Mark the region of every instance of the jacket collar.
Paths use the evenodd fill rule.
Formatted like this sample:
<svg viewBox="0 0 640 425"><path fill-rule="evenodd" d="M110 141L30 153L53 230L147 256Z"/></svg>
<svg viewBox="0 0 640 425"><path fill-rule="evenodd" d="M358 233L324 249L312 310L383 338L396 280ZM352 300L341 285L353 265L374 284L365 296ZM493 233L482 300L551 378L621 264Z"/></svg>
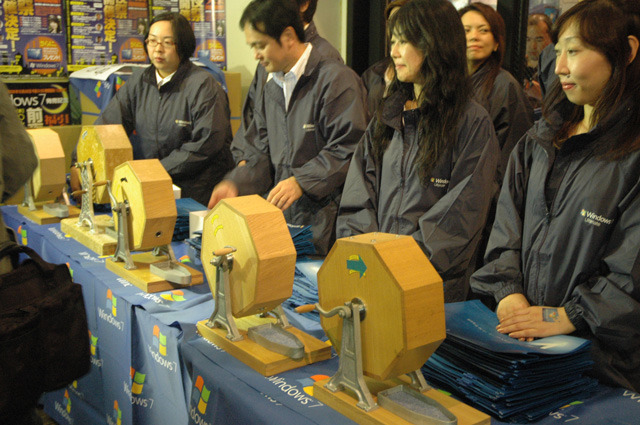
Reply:
<svg viewBox="0 0 640 425"><path fill-rule="evenodd" d="M318 37L318 32L314 22L313 21L309 23L307 27L304 31L305 37L305 42L309 43L313 43L313 40Z"/></svg>
<svg viewBox="0 0 640 425"><path fill-rule="evenodd" d="M162 86L161 85L160 91L164 92L169 90L181 81L182 81L189 70L196 65L193 65L190 60L181 63L175 73L171 80ZM156 75L156 69L152 64L143 72L143 76L142 78L145 83L157 86Z"/></svg>
<svg viewBox="0 0 640 425"><path fill-rule="evenodd" d="M631 99L622 101L620 105L608 120L597 125L587 133L578 136L569 138L562 146L562 151L571 152L579 151L587 149L591 150L596 147L594 142L605 134L609 134L621 131L625 126L629 116ZM541 147L548 151L553 149L552 143L555 135L561 128L565 121L562 115L559 111L553 111L535 123L528 133Z"/></svg>
<svg viewBox="0 0 640 425"><path fill-rule="evenodd" d="M382 115L381 113L382 123L398 131L402 131L402 115L406 101L410 99L410 96L402 90L398 90L385 99L384 103L382 106Z"/></svg>

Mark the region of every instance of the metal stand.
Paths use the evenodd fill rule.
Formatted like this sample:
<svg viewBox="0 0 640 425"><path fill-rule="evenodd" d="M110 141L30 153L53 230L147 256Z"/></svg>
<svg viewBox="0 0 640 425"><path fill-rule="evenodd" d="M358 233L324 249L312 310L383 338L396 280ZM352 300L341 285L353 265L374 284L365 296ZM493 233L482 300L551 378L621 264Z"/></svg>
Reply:
<svg viewBox="0 0 640 425"><path fill-rule="evenodd" d="M95 233L95 221L93 205L93 163L90 158L86 161L81 163L75 163L75 167L80 170L81 190L82 195L81 204L81 211L78 218L78 226L88 225L91 231Z"/></svg>
<svg viewBox="0 0 640 425"><path fill-rule="evenodd" d="M215 310L206 325L211 328L218 327L224 327L227 331L227 339L234 341L239 341L243 339L236 326L232 313L229 274L233 267L233 253L237 248L228 246L213 253L215 257L210 263L216 267L216 290L214 295L215 303Z"/></svg>
<svg viewBox="0 0 640 425"><path fill-rule="evenodd" d="M356 298L349 302L345 303L345 306L339 306L327 311L323 310L317 303L314 307L325 317L331 317L337 314L343 319L342 338L339 360L339 367L337 372L328 382L325 387L333 392L339 391L348 388L356 394L360 401L355 405L368 412L378 408L365 382L363 374L361 331L360 322L364 319L366 310L364 303Z"/></svg>
<svg viewBox="0 0 640 425"><path fill-rule="evenodd" d="M25 183L24 188L24 197L22 205L26 207L31 211L35 211L36 209L35 203L33 197L33 192L30 180L29 182Z"/></svg>
<svg viewBox="0 0 640 425"><path fill-rule="evenodd" d="M232 313L230 282L229 275L233 267L233 253L237 249L234 247L227 246L213 253L214 257L210 263L216 267L216 288L214 296L215 302L215 310L206 325L211 328L218 327L227 329L226 338L232 341L240 341L245 338L239 332ZM304 345L297 336L285 330L283 326L290 326L281 306L277 306L271 313L278 319L276 324L270 323L249 328L247 334L248 338L257 344L269 350L283 355L295 360L302 360L305 354Z"/></svg>
<svg viewBox="0 0 640 425"><path fill-rule="evenodd" d="M115 252L113 255L113 261L117 262L122 260L125 264L125 269L130 270L137 269L133 261L130 250L129 243L128 219L130 212L130 208L128 200L124 200L123 202L118 202L111 191L111 186L107 185L108 193L112 203L112 209L113 213L117 218L118 227L117 232L117 243Z"/></svg>
<svg viewBox="0 0 640 425"><path fill-rule="evenodd" d="M45 203L41 206L43 211L51 216L60 218L64 218L69 217L69 209L67 205L59 202L53 202L51 203ZM24 186L24 196L22 206L27 207L29 211L37 211L33 195L32 181L28 181Z"/></svg>

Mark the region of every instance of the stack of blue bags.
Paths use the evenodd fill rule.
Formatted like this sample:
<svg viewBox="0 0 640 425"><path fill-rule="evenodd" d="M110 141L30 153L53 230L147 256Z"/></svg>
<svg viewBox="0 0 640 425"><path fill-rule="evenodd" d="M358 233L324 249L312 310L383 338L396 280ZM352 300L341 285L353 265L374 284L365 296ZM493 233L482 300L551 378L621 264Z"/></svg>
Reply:
<svg viewBox="0 0 640 425"><path fill-rule="evenodd" d="M531 342L522 342L495 331L499 319L478 300L459 303L445 304L447 338L425 364L422 369L428 381L436 387L449 391L466 402L503 421L521 423L538 420L553 410L571 402L589 397L595 390L598 384L596 380L582 375L593 365L589 352L591 341L564 335L538 339Z"/></svg>
<svg viewBox="0 0 640 425"><path fill-rule="evenodd" d="M183 241L189 237L189 213L192 211L201 211L206 210L206 207L191 198L179 198L181 199L176 199L177 217L172 240L175 241Z"/></svg>
<svg viewBox="0 0 640 425"><path fill-rule="evenodd" d="M323 260L316 260L305 258L299 258L296 264L293 286L292 296L284 302L284 306L292 310L299 306L318 302L318 292L317 273L322 264ZM300 314L315 322L320 322L318 311L314 310L307 313Z"/></svg>
<svg viewBox="0 0 640 425"><path fill-rule="evenodd" d="M316 254L315 248L312 241L312 231L310 225L299 225L287 224L298 256L312 255Z"/></svg>

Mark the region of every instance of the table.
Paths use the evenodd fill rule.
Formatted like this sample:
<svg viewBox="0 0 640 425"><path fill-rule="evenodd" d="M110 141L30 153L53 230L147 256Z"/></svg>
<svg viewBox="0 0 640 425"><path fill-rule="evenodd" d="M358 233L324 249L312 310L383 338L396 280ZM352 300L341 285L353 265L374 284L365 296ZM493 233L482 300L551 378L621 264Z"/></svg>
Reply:
<svg viewBox="0 0 640 425"><path fill-rule="evenodd" d="M155 425L196 424L350 424L354 423L312 397L313 382L334 374L338 366L338 357L270 377L264 377L198 335L195 326L196 322L210 316L214 306L209 288L206 284L148 295L106 269L102 258L61 233L59 224L41 225L30 222L18 213L16 206L3 206L1 210L7 225L18 232L20 241L35 249L46 261L69 264L75 281L81 284L86 305L92 347L91 372L66 388L43 395L45 412L60 424L151 424ZM598 395L554 411L537 425L565 424L636 424L640 415L640 394L619 388L601 387ZM317 336L322 332L318 324L287 311L292 323ZM186 254L186 244L172 243L177 257ZM492 424L503 423L493 419Z"/></svg>

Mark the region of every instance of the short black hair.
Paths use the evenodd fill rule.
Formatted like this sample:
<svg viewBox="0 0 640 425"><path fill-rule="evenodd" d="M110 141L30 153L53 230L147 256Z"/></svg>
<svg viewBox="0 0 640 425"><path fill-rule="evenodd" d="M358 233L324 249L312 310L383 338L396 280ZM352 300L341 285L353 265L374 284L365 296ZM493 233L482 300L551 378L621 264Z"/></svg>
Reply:
<svg viewBox="0 0 640 425"><path fill-rule="evenodd" d="M273 38L280 44L280 38L285 29L289 26L293 28L300 42L305 42L303 22L296 4L291 0L253 0L244 10L240 22L240 28L244 29L245 25L249 24L254 30Z"/></svg>
<svg viewBox="0 0 640 425"><path fill-rule="evenodd" d="M296 0L299 9L305 4L308 3L308 8L301 16L304 23L310 23L313 19L317 6L318 0Z"/></svg>
<svg viewBox="0 0 640 425"><path fill-rule="evenodd" d="M171 22L174 42L176 50L180 59L181 63L188 61L195 51L196 45L196 39L192 27L186 18L179 13L171 12L164 12L155 16L147 28L146 27L144 38L148 39L150 29L154 23L161 21L167 21ZM145 42L144 47L148 55L147 47Z"/></svg>

